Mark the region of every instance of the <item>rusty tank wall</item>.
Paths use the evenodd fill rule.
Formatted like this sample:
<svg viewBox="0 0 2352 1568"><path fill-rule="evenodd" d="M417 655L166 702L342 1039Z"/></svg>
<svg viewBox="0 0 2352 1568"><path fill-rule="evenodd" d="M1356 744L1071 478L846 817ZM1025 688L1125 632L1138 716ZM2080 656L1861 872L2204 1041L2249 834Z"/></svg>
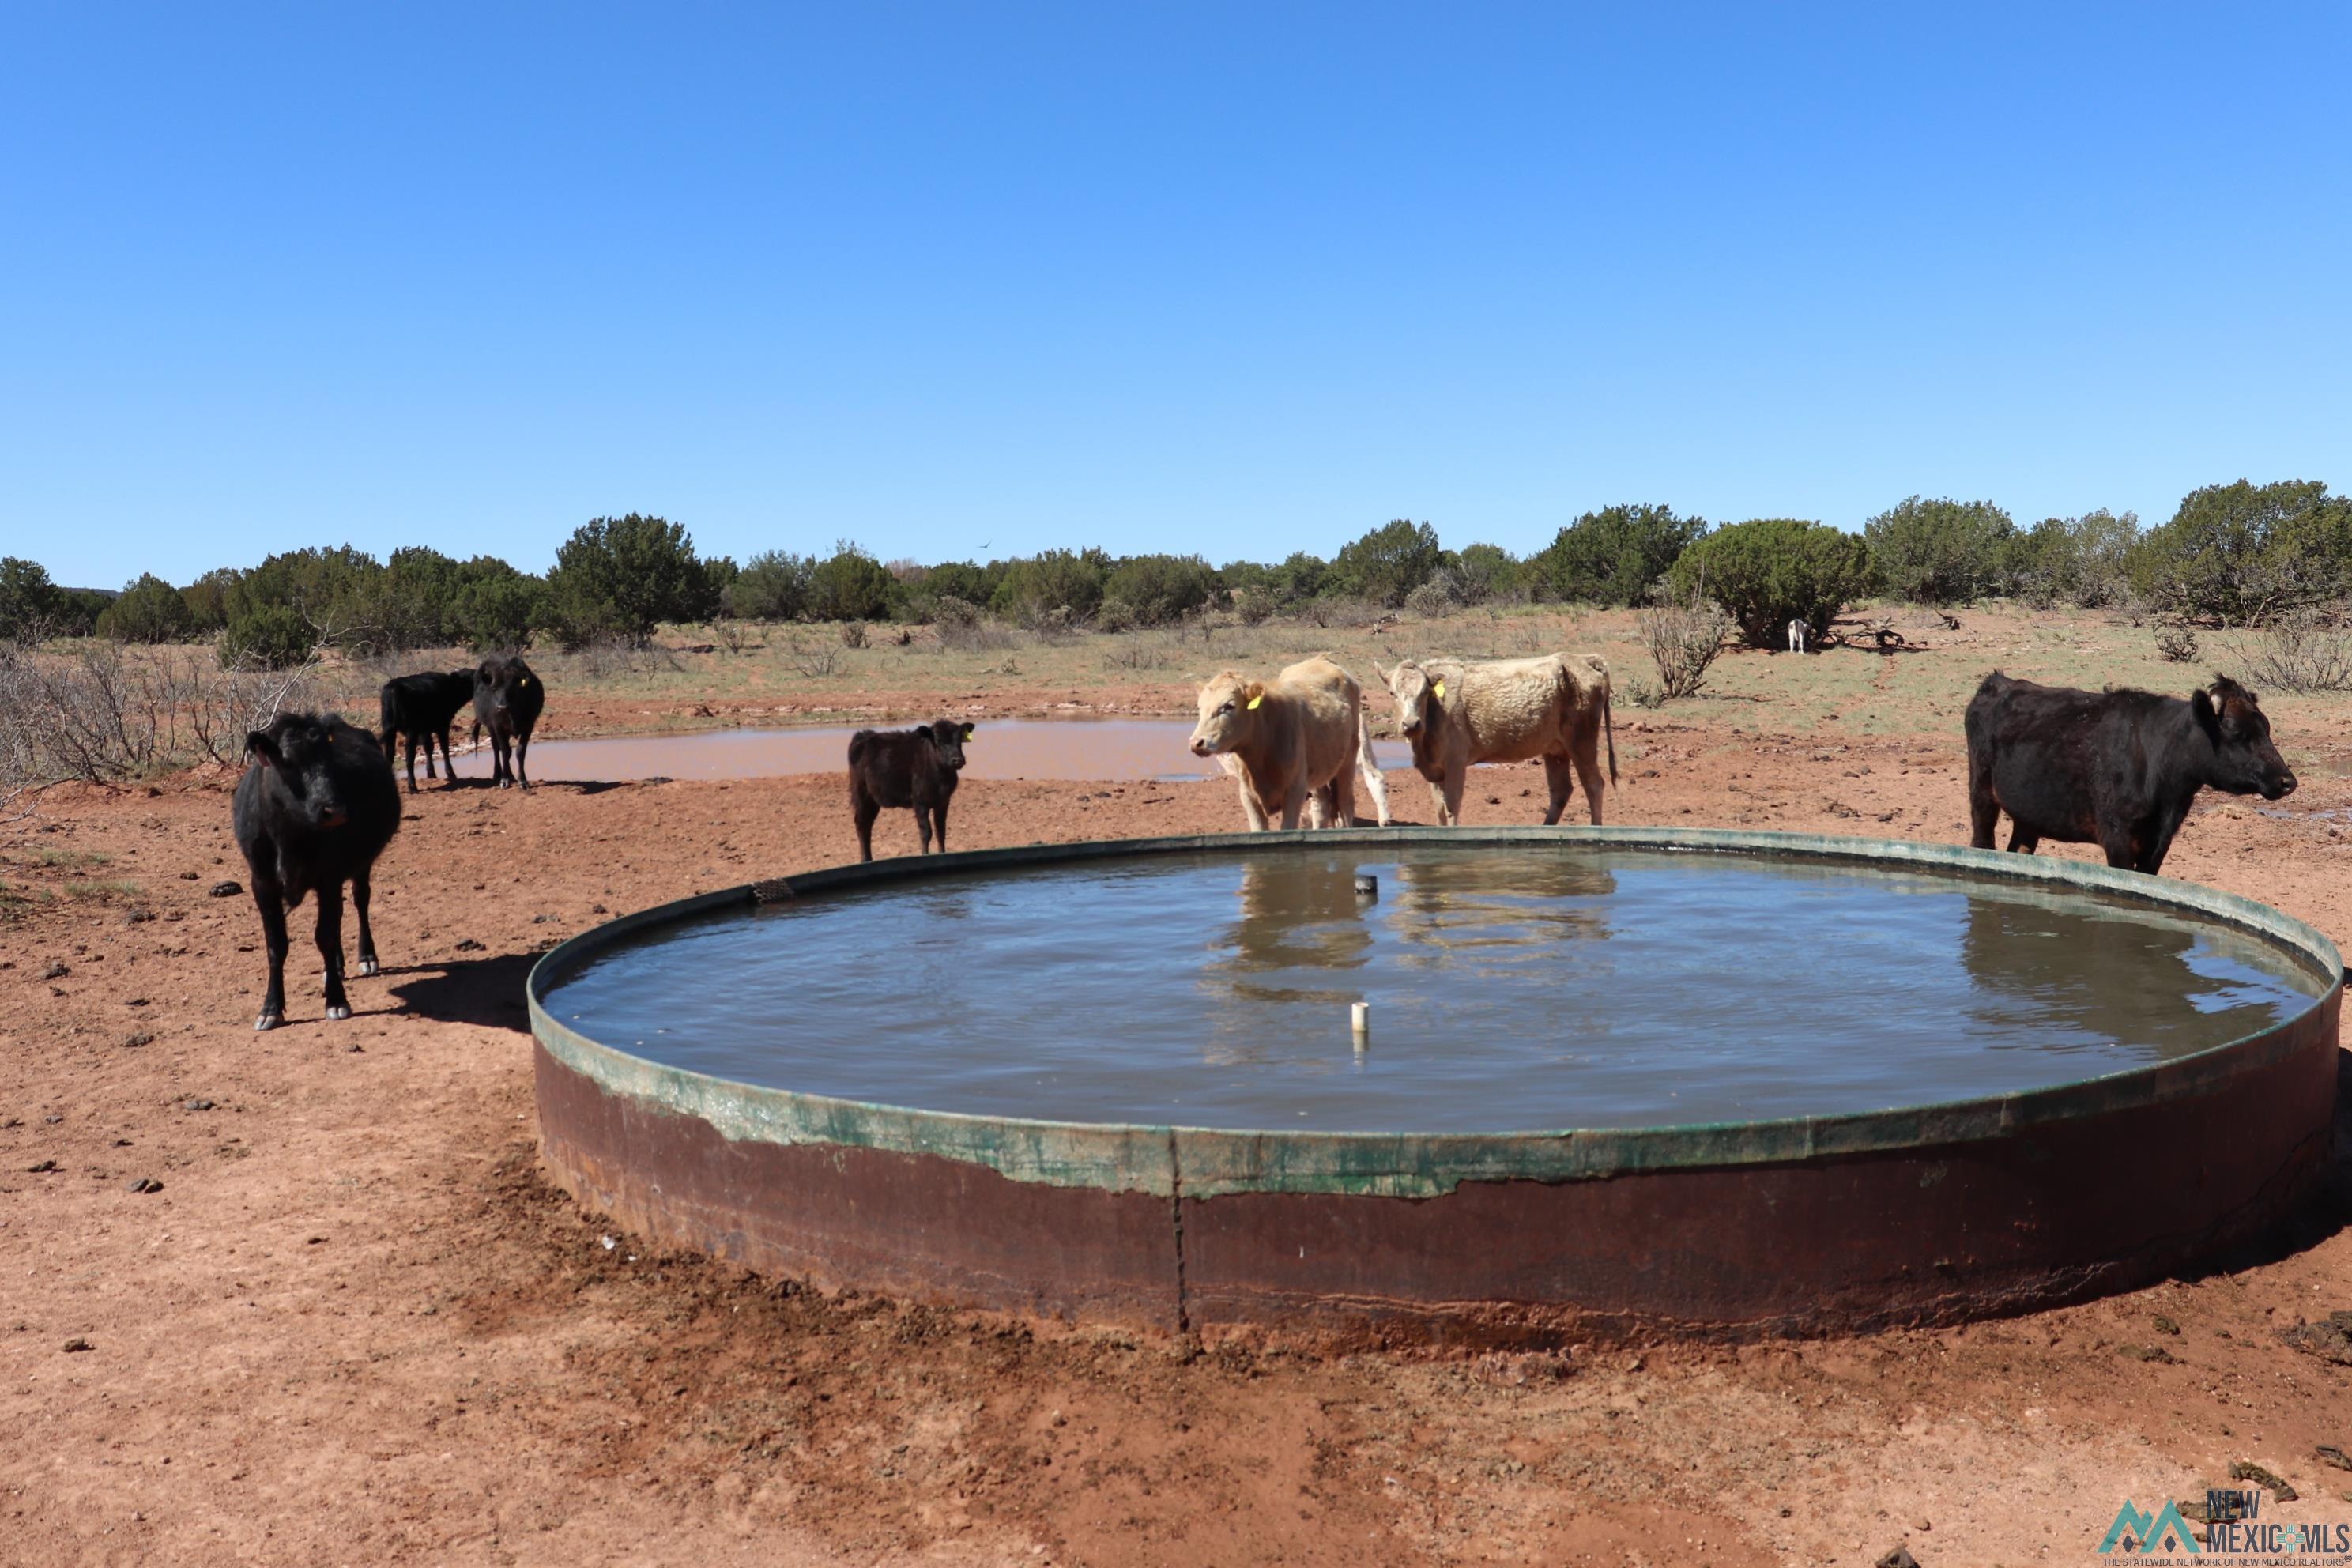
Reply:
<svg viewBox="0 0 2352 1568"><path fill-rule="evenodd" d="M2130 1287L2206 1258L2279 1221L2322 1175L2334 1117L2342 961L2321 934L2267 907L2190 884L2073 862L1933 846L1791 835L1635 828L1364 829L1081 843L877 862L733 889L633 915L579 936L542 958L529 984L543 1155L557 1182L650 1240L702 1248L762 1271L934 1301L1170 1331L1266 1330L1328 1343L1425 1341L1515 1344L1610 1334L1811 1332L2001 1314ZM2309 1009L2274 1028L2192 1057L2029 1093L1855 1115L1653 1129L1462 1135L1242 1131L977 1118L764 1089L664 1067L588 1040L545 1012L544 992L579 962L646 926L726 907L956 870L1202 849L1255 855L1421 841L1504 845L1525 841L1850 861L2083 887L2191 912L2262 936L2304 963L2327 987Z"/></svg>

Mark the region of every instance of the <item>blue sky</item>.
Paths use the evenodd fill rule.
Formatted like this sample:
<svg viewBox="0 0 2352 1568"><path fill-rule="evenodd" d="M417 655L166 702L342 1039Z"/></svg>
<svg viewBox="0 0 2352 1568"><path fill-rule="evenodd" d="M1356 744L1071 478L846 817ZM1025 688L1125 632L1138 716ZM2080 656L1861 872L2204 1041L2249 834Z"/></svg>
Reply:
<svg viewBox="0 0 2352 1568"><path fill-rule="evenodd" d="M494 552L537 570L579 521L636 509L684 521L708 553L862 542L887 558L1004 554L1062 543L1264 557L1336 545L1392 516L1431 520L1446 541L1535 549L1579 510L1621 500L1662 500L1716 520L1795 514L1851 526L1911 492L1995 500L2023 521L2109 505L2158 521L2196 484L2302 476L2352 487L2352 132L2340 108L2352 7L999 6L115 6L91 3L0 9L0 552L41 559L60 582L113 586L143 569L177 580L307 542Z"/></svg>

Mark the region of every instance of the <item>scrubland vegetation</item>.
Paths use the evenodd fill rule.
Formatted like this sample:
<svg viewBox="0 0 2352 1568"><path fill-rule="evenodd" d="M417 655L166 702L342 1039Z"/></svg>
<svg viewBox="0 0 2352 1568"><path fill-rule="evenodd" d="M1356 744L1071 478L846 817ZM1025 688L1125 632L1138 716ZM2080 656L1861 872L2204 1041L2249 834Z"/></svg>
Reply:
<svg viewBox="0 0 2352 1568"><path fill-rule="evenodd" d="M743 562L699 555L683 525L637 514L591 521L564 540L545 573L405 547L382 561L348 545L297 550L175 585L144 574L114 593L59 587L32 561L0 558L0 797L50 778L124 778L205 758L233 761L247 731L287 701L331 703L364 715L386 674L500 648L531 647L558 689L837 690L1053 682L1183 681L1206 664L1258 662L1361 642L1373 652L1402 625L1444 620L1450 651L1502 655L1549 647L1594 611L1634 611L1612 630L1621 691L1635 704L1688 699L1717 679L1726 641L1778 649L1792 619L1806 621L1816 646L1854 635L1901 644L1891 624L1839 623L1872 603L1942 612L1992 601L2123 616L2155 661L2220 660L2262 689L2352 690L2352 502L2316 481L2238 482L2197 489L2159 526L2104 510L2022 526L1992 502L1907 498L1851 532L1811 520L1759 519L1717 524L1655 504L1610 506L1578 517L1525 558L1486 542L1448 549L1430 523L1392 520L1321 557L1303 551L1274 563L1064 549L986 563L885 561L845 541L823 556L770 550Z"/></svg>

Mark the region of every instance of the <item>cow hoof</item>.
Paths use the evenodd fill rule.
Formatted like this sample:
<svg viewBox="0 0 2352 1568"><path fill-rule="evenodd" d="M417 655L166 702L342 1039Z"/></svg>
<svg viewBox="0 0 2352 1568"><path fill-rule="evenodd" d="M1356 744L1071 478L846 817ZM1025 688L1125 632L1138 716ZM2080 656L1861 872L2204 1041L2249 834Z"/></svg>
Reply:
<svg viewBox="0 0 2352 1568"><path fill-rule="evenodd" d="M365 977L377 975L380 972L380 965L377 960L371 958L360 960L358 966L359 975Z"/></svg>
<svg viewBox="0 0 2352 1568"><path fill-rule="evenodd" d="M263 1032L280 1026L285 1022L283 1013L265 1011L259 1016L254 1027L257 1032Z"/></svg>
<svg viewBox="0 0 2352 1568"><path fill-rule="evenodd" d="M326 1017L331 1021L346 1020L352 1016L352 1009L347 1005L331 1005L326 1010Z"/></svg>

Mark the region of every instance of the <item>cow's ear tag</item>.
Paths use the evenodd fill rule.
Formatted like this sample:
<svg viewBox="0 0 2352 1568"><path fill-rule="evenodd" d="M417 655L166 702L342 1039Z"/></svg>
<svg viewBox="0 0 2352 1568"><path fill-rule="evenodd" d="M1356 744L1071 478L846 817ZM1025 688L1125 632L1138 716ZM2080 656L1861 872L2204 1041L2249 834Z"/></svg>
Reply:
<svg viewBox="0 0 2352 1568"><path fill-rule="evenodd" d="M967 741L972 738L976 727L971 724L965 724L961 727L961 738Z"/></svg>
<svg viewBox="0 0 2352 1568"><path fill-rule="evenodd" d="M1435 696L1442 700L1445 694L1445 686L1444 681L1440 679L1434 683L1433 689Z"/></svg>
<svg viewBox="0 0 2352 1568"><path fill-rule="evenodd" d="M1259 707L1263 700L1263 693L1251 697L1246 705L1246 709L1254 710Z"/></svg>

